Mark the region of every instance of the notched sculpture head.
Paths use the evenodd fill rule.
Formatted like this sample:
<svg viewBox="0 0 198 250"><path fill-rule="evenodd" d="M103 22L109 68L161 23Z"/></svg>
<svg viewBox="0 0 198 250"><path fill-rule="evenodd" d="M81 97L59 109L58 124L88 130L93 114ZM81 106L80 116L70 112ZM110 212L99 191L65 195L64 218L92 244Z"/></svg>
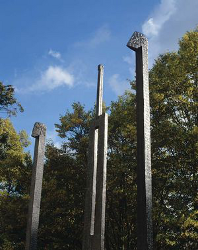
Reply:
<svg viewBox="0 0 198 250"><path fill-rule="evenodd" d="M98 70L103 70L104 68L105 67L101 64L98 65Z"/></svg>
<svg viewBox="0 0 198 250"><path fill-rule="evenodd" d="M46 132L46 126L43 124L39 122L36 122L34 125L32 132L32 137L36 138L41 135L45 136Z"/></svg>
<svg viewBox="0 0 198 250"><path fill-rule="evenodd" d="M128 47L133 50L135 51L139 48L143 46L148 44L148 40L147 39L142 33L138 32L134 32L127 44L127 48Z"/></svg>

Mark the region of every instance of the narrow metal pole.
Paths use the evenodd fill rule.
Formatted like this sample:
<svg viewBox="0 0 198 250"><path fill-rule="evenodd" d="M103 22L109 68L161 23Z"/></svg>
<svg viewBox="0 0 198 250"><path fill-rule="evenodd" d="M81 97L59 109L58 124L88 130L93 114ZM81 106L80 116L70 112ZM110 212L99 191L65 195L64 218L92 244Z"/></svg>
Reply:
<svg viewBox="0 0 198 250"><path fill-rule="evenodd" d="M28 219L26 235L26 244L25 249L28 250L36 250L37 248L37 237L39 221L40 207L41 196L42 184L43 173L44 161L45 143L46 129L45 125L41 123L36 122L33 129L32 133L32 137L36 138L35 142L34 155L34 156L31 185L30 196L29 208L28 213Z"/></svg>
<svg viewBox="0 0 198 250"><path fill-rule="evenodd" d="M127 45L131 49L136 52L136 90L137 112L137 202L137 206L138 215L137 213L138 241L138 250L152 250L153 248L152 218L152 194L151 159L151 151L150 128L150 114L149 91L148 64L148 41L146 37L142 34L138 32L134 32Z"/></svg>

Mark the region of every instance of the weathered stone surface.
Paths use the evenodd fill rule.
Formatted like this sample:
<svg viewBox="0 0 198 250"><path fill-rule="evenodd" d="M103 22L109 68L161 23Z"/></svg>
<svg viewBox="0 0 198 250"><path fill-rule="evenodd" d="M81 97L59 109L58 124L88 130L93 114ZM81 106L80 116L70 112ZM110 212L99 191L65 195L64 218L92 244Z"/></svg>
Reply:
<svg viewBox="0 0 198 250"><path fill-rule="evenodd" d="M127 48L128 47L133 50L135 51L139 48L144 46L148 46L148 42L147 38L141 33L139 32L134 32L127 44Z"/></svg>
<svg viewBox="0 0 198 250"><path fill-rule="evenodd" d="M34 125L32 133L32 137L36 138L41 135L44 135L45 137L46 131L46 126L43 124L38 122L37 121Z"/></svg>
<svg viewBox="0 0 198 250"><path fill-rule="evenodd" d="M90 128L89 141L88 164L87 188L85 206L84 225L83 250L104 250L105 217L106 191L106 176L107 154L107 144L108 122L108 114L102 114L103 75L103 66L99 64L98 69L98 87L97 92L96 115L96 119L92 123Z"/></svg>
<svg viewBox="0 0 198 250"><path fill-rule="evenodd" d="M136 52L136 88L137 110L137 166L138 164L137 172L137 176L138 214L138 250L153 250L152 218L152 191L151 168L151 152L150 129L150 114L149 91L148 68L148 43L147 38L142 34L135 31L127 45L128 47Z"/></svg>
<svg viewBox="0 0 198 250"><path fill-rule="evenodd" d="M34 153L34 157L32 173L31 187L30 194L30 198L28 214L28 219L26 235L26 245L25 249L28 250L36 250L37 248L37 236L39 221L40 208L41 194L42 186L43 170L44 162L45 142L46 128L44 124L36 122L34 126L32 133L32 137L36 138L35 143Z"/></svg>

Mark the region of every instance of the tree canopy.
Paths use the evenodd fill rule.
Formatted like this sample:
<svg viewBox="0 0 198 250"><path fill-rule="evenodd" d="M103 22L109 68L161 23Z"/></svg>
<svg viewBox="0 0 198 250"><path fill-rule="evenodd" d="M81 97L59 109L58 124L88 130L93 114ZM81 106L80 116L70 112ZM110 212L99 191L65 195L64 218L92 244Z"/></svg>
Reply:
<svg viewBox="0 0 198 250"><path fill-rule="evenodd" d="M0 145L0 219L0 249L23 249L25 237L27 210L27 205L29 189L30 179L30 173L32 162L29 153L25 153L23 149L23 144L28 145L27 135L24 131L18 134L15 130L10 120L8 119L0 119L0 139L2 143ZM22 144L21 139L23 142Z"/></svg>
<svg viewBox="0 0 198 250"><path fill-rule="evenodd" d="M0 83L0 113L5 113L9 115L16 115L17 111L23 112L24 111L22 106L21 105L16 99L14 96L14 87L11 85L4 85L1 81Z"/></svg>

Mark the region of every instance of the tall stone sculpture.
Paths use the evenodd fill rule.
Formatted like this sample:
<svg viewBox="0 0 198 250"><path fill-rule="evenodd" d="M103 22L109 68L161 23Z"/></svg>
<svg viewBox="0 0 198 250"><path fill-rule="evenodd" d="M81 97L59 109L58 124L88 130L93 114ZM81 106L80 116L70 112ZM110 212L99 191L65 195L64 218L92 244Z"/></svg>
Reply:
<svg viewBox="0 0 198 250"><path fill-rule="evenodd" d="M42 183L43 174L44 160L45 144L46 128L44 124L37 122L36 122L33 129L32 133L32 137L36 138L35 142L34 155L34 156L31 185L30 196L29 208L28 215L28 219L26 235L26 245L25 249L28 250L36 250L37 248L37 235L39 222L40 206L41 197Z"/></svg>
<svg viewBox="0 0 198 250"><path fill-rule="evenodd" d="M146 37L142 34L138 32L134 32L127 45L131 49L136 52L136 89L137 111L137 187L138 217L137 221L138 225L138 250L149 250L153 249L152 219L152 191L151 168L151 152L150 129L150 115L149 92L148 65L148 41Z"/></svg>
<svg viewBox="0 0 198 250"><path fill-rule="evenodd" d="M106 192L106 175L107 153L107 144L108 122L108 116L106 113L102 114L102 107L103 85L103 66L99 64L98 69L98 83L97 94L96 113L96 117L92 123L90 128L89 139L88 164L87 190L86 195L85 208L84 225L83 246L83 250L104 250L104 243L105 221L105 214Z"/></svg>

